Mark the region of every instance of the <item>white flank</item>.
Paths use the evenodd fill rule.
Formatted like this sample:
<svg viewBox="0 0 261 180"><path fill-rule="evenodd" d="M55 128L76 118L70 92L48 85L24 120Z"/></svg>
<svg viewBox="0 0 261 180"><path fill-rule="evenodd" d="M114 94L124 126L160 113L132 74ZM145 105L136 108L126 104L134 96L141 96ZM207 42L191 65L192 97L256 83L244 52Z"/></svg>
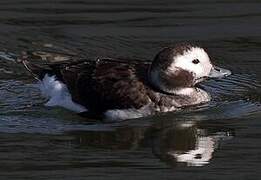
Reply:
<svg viewBox="0 0 261 180"><path fill-rule="evenodd" d="M46 74L43 79L43 80L39 82L39 87L42 93L45 97L49 98L49 101L44 105L49 106L59 106L75 112L79 113L87 111L88 110L84 107L72 101L72 98L66 85L60 81L56 79L56 76L50 76L47 74Z"/></svg>
<svg viewBox="0 0 261 180"><path fill-rule="evenodd" d="M107 121L112 121L121 120L132 119L139 118L150 115L153 113L152 107L151 108L150 104L149 104L139 109L119 109L107 110L104 114L106 118Z"/></svg>

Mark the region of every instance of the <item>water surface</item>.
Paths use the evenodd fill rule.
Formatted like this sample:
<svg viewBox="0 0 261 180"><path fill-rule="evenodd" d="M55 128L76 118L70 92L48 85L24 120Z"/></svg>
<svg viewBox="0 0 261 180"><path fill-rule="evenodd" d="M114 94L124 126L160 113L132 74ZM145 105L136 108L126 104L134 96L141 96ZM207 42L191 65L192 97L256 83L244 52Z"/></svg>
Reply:
<svg viewBox="0 0 261 180"><path fill-rule="evenodd" d="M260 1L232 0L225 1L221 0L158 1L154 0L132 1L83 1L59 0L53 1L35 0L0 1L0 149L0 160L3 165L0 169L1 178L6 179L128 179L222 179L256 179L260 176L261 122L260 104L261 96L260 72L261 64L261 5ZM103 123L99 121L87 120L61 108L50 108L42 106L46 101L40 94L31 76L13 59L23 51L49 50L55 53L64 53L92 59L98 57L124 57L151 60L161 48L183 41L197 42L207 48L213 62L218 65L229 69L234 73L230 77L218 80L210 80L200 85L212 95L213 100L208 104L183 110L179 112L114 123Z"/></svg>

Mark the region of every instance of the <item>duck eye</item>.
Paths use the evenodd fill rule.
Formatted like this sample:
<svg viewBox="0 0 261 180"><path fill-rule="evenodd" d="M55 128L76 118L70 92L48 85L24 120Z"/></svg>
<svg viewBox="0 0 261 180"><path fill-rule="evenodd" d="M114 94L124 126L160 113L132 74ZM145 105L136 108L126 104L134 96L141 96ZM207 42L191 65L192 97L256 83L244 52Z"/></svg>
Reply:
<svg viewBox="0 0 261 180"><path fill-rule="evenodd" d="M192 63L197 64L200 62L198 59L194 59L192 62Z"/></svg>

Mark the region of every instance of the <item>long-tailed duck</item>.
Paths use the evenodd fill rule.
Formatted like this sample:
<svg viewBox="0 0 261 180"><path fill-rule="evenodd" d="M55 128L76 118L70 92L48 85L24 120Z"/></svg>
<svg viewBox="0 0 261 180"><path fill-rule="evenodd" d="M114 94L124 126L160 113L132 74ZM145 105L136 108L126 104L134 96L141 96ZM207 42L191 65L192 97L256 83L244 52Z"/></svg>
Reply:
<svg viewBox="0 0 261 180"><path fill-rule="evenodd" d="M44 67L33 63L28 57L21 59L24 65L39 81L40 88L42 92L50 100L44 105L49 106L60 106L78 113L84 113L111 120L137 118L162 112L175 111L183 107L204 103L210 101L211 97L203 90L194 86L198 83L210 77L223 77L232 74L229 70L216 67L212 64L208 55L203 48L189 44L182 44L174 47L168 47L163 49L159 52L151 63L133 60L102 58L95 61L86 60L69 62L68 61L52 63L46 63Z"/></svg>

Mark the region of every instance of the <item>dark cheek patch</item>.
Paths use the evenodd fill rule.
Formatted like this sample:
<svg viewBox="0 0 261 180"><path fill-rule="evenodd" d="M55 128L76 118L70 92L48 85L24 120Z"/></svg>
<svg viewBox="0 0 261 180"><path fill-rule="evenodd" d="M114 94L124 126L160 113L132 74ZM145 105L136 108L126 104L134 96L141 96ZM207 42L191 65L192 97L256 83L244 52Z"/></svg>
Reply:
<svg viewBox="0 0 261 180"><path fill-rule="evenodd" d="M181 69L177 69L176 71L172 73L172 72L169 73L164 75L163 79L165 79L164 84L165 82L165 85L172 88L179 87L192 87L194 83L194 77L192 73Z"/></svg>

